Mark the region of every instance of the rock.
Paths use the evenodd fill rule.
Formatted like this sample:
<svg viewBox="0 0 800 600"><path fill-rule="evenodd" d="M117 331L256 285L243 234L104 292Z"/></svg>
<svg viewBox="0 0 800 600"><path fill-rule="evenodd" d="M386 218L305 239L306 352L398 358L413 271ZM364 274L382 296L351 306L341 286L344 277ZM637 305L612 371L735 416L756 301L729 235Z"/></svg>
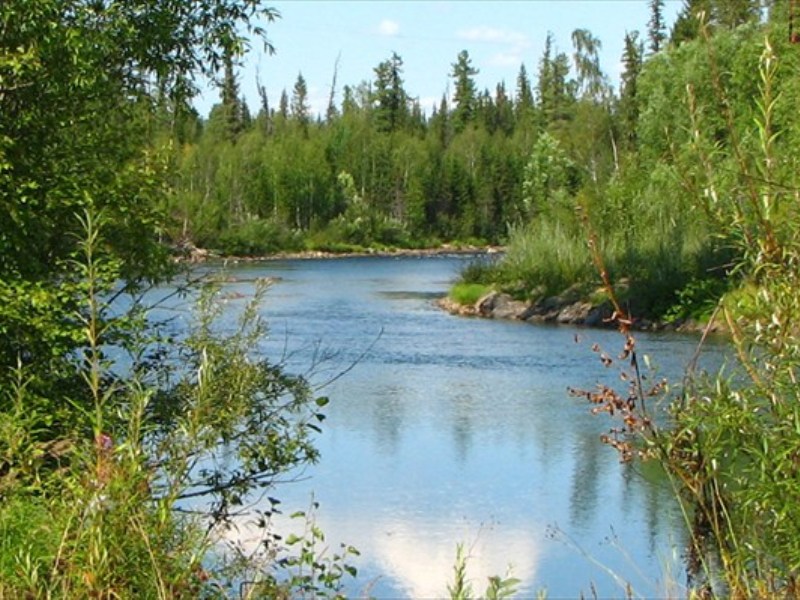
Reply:
<svg viewBox="0 0 800 600"><path fill-rule="evenodd" d="M486 318L520 320L532 323L552 323L582 325L589 327L616 327L610 320L614 310L608 301L595 304L579 296L579 287L573 286L560 295L545 298L533 303L527 303L516 300L508 294L495 291L490 292L482 297L472 306L459 305L448 298L443 298L438 301L439 306L451 313L463 316L478 316ZM649 331L677 331L702 332L706 326L691 320L675 321L667 323L646 319L637 319L633 325L633 329ZM717 323L713 323L710 328L710 332L724 331L724 327Z"/></svg>
<svg viewBox="0 0 800 600"><path fill-rule="evenodd" d="M563 307L555 320L560 323L583 324L586 320L593 307L591 303L585 302L576 302Z"/></svg>
<svg viewBox="0 0 800 600"><path fill-rule="evenodd" d="M463 316L477 316L478 314L474 306L464 305L457 303L448 297L443 297L436 301L436 304L441 308L454 315Z"/></svg>
<svg viewBox="0 0 800 600"><path fill-rule="evenodd" d="M496 291L491 291L478 299L474 307L476 311L480 316L489 317L492 315L497 301L497 297L501 294Z"/></svg>
<svg viewBox="0 0 800 600"><path fill-rule="evenodd" d="M478 314L485 317L501 319L519 319L522 314L528 309L528 305L523 302L515 300L507 294L494 291L487 294L477 301L475 307Z"/></svg>
<svg viewBox="0 0 800 600"><path fill-rule="evenodd" d="M603 304L592 307L585 319L583 324L590 327L597 327L601 326L608 321L613 313L611 306L607 303L603 303Z"/></svg>

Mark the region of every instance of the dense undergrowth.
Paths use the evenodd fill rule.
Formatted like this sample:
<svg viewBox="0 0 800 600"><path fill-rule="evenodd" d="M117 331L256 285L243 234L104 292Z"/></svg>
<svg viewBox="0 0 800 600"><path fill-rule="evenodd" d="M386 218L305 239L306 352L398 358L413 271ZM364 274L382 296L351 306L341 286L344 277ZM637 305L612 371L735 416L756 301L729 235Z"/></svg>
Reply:
<svg viewBox="0 0 800 600"><path fill-rule="evenodd" d="M794 137L794 120L783 117L791 102L797 56L793 47L770 36L760 38L760 56L753 64L757 88L750 112L733 102L738 92L719 63L721 49L734 40L712 38L706 33L702 42L715 94L722 109L720 130L714 132L707 120L709 113L696 103L691 86L687 86L692 158L700 168L693 174L698 203L704 201L734 259L727 269L735 283L723 298L715 288L715 310L729 330L735 357L720 373L704 376L691 370L681 388L672 388L669 426L658 426L654 411L666 393L663 382L643 382L634 339L628 331L629 313L614 299L626 345L620 355L631 386L618 391L614 385L574 393L592 402L594 412L607 412L617 423L603 439L620 451L624 460L657 460L664 466L682 506L691 543L688 552L690 581L697 595L740 598L763 597L798 597L797 579L800 567L800 534L796 498L800 486L797 451L800 433L797 378L799 305L796 290L800 260L797 238L800 220L796 157L788 145ZM609 270L604 269L601 249L594 255L610 297L614 297ZM739 46L765 32L754 29L736 33ZM709 293L686 286L684 293L708 297ZM739 120L734 108L752 116L752 121ZM726 144L709 141L723 133Z"/></svg>

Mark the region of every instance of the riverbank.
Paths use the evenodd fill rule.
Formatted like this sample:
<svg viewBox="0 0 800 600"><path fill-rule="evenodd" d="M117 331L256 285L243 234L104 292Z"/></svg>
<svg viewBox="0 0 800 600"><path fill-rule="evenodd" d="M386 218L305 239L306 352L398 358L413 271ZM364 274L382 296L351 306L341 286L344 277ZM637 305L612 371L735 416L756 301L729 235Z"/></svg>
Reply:
<svg viewBox="0 0 800 600"><path fill-rule="evenodd" d="M616 323L612 320L613 308L609 302L593 303L585 299L568 294L543 298L535 302L518 301L508 294L490 290L473 304L460 304L448 296L437 301L438 306L452 314L461 316L525 321L534 324L541 323L564 324L591 327L616 328ZM634 320L631 326L633 330L646 331L708 332L715 333L725 331L718 319L709 324L690 319L677 319L669 321L640 318Z"/></svg>
<svg viewBox="0 0 800 600"><path fill-rule="evenodd" d="M257 256L228 256L206 249L189 246L180 247L176 253L176 262L201 263L211 261L225 261L234 263L245 262L258 262L280 260L328 259L361 257L365 256L374 257L418 257L460 255L494 255L504 252L504 246L480 246L444 244L434 248L411 249L403 248L379 249L365 249L361 251L335 252L315 250L308 250L296 252L279 252L267 255Z"/></svg>

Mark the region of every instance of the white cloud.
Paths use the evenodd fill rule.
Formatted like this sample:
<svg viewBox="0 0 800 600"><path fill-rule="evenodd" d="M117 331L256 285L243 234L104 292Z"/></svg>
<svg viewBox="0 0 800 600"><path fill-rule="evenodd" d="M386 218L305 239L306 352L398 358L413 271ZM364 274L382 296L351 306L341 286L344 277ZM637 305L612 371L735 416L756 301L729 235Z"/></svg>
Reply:
<svg viewBox="0 0 800 600"><path fill-rule="evenodd" d="M476 582L486 582L489 576L506 573L509 568L507 557L513 557L513 576L528 584L534 580L538 570L543 546L546 542L542 536L532 536L525 532L536 530L544 531L544 527L526 521L480 524L446 518L440 521L427 517L409 516L403 520L387 517L365 520L362 515L348 514L346 510L334 517L321 510L314 515L316 523L330 540L350 540L358 547L369 567L376 567L406 598L435 598L444 596L447 586L447 575L453 570L454 552L454 540L470 540L467 572L469 580ZM235 519L235 527L218 531L220 541L235 542L248 552L262 552L264 533L247 517L241 516ZM286 535L297 530L299 523L284 516L273 517L274 530ZM433 530L437 535L426 534Z"/></svg>
<svg viewBox="0 0 800 600"><path fill-rule="evenodd" d="M525 47L530 46L530 42L527 36L519 32L500 29L484 26L480 26L469 29L457 31L456 37L465 41L504 44Z"/></svg>
<svg viewBox="0 0 800 600"><path fill-rule="evenodd" d="M483 26L479 26L469 29L461 30L456 33L457 38L471 43L490 44L505 47L491 56L488 61L488 65L499 67L512 67L521 63L525 53L531 46L531 40L524 34L516 31Z"/></svg>
<svg viewBox="0 0 800 600"><path fill-rule="evenodd" d="M397 36L400 30L400 26L398 22L387 19L383 19L380 23L378 27L378 34L386 36Z"/></svg>
<svg viewBox="0 0 800 600"><path fill-rule="evenodd" d="M491 56L488 62L488 65L502 67L512 67L520 65L522 61L522 55L521 51L507 53L503 52L497 53Z"/></svg>

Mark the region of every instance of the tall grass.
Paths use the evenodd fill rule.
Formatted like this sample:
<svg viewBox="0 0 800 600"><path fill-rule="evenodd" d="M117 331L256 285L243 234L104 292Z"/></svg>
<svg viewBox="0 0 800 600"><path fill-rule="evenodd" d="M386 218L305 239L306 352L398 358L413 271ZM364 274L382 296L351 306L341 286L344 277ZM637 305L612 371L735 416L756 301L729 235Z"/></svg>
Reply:
<svg viewBox="0 0 800 600"><path fill-rule="evenodd" d="M592 269L591 258L584 238L576 234L574 226L567 224L545 220L538 220L524 226L513 227L510 232L506 256L497 265L494 277L508 290L519 296L531 298L558 294L574 284L587 282L596 279Z"/></svg>
<svg viewBox="0 0 800 600"><path fill-rule="evenodd" d="M679 218L651 215L641 217L641 225L632 228L627 225L605 226L597 237L600 252L611 277L616 281L624 283L623 301L640 316L662 316L679 300L679 292L693 281L717 277L706 266L715 262L713 245L698 225ZM527 225L511 228L506 256L489 272L484 274L484 280L496 282L503 289L519 297L534 301L544 297L561 294L571 289L588 298L601 284L587 241L586 225L596 230L597 226L587 219L582 224L577 217L571 222L558 221L542 218Z"/></svg>

